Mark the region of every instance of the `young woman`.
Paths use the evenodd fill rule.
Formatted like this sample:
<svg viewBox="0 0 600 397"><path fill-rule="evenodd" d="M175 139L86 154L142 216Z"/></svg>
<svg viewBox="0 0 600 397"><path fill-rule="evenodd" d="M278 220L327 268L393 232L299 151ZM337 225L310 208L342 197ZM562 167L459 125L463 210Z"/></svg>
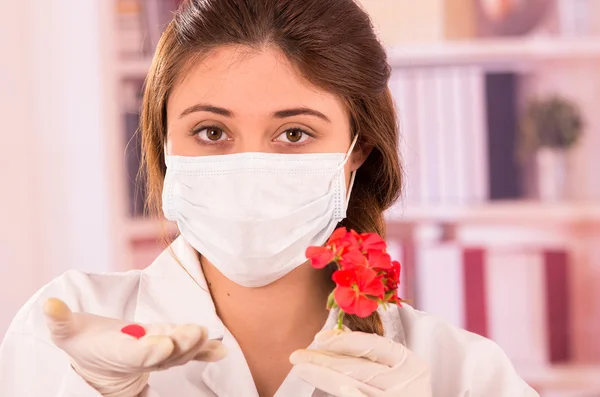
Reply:
<svg viewBox="0 0 600 397"><path fill-rule="evenodd" d="M347 332L332 332L337 314L325 310L327 296L333 288L329 272L311 268L303 255L307 246L323 244L338 224L363 232L384 233L383 213L399 195L401 184L396 117L387 82L391 71L366 14L351 0L190 0L183 3L161 39L147 80L141 127L150 206L177 222L181 235L147 270L113 274L66 273L38 292L20 311L7 334L0 353L0 395L15 397L132 397L253 396L304 397L321 395L377 397L390 396L523 397L537 394L519 378L505 355L492 341L453 327L440 319L415 310L406 305L364 318L346 317Z"/></svg>

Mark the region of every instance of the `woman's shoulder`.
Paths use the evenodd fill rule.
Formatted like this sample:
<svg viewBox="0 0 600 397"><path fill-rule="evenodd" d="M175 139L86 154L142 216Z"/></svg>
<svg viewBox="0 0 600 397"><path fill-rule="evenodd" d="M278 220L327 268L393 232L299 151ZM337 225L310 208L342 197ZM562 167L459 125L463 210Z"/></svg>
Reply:
<svg viewBox="0 0 600 397"><path fill-rule="evenodd" d="M23 305L13 320L7 333L27 334L31 336L45 338L47 333L42 308L45 301L49 298L54 297L62 300L74 311L83 311L109 317L130 318L134 312L140 283L141 271L135 271L104 273L89 273L75 270L71 270L64 273L41 288Z"/></svg>
<svg viewBox="0 0 600 397"><path fill-rule="evenodd" d="M440 317L417 310L407 305L403 305L399 312L399 320L403 330L406 346L417 355L428 362L432 373L434 395L461 395L467 391L476 396L482 395L491 396L533 396L537 395L519 376L510 360L498 344L487 338L460 328ZM448 394L452 389L453 393Z"/></svg>

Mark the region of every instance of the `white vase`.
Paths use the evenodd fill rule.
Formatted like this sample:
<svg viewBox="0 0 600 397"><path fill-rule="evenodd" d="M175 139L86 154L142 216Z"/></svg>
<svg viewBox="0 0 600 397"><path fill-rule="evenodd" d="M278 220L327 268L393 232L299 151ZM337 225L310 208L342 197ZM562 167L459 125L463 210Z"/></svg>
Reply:
<svg viewBox="0 0 600 397"><path fill-rule="evenodd" d="M536 154L538 190L540 200L546 202L552 202L561 201L566 198L567 170L567 160L566 151L562 149L540 148Z"/></svg>

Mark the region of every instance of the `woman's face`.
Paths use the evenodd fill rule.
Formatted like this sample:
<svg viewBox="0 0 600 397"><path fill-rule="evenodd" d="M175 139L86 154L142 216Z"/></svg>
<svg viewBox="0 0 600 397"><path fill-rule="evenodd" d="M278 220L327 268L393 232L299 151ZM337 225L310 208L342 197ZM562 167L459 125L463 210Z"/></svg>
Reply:
<svg viewBox="0 0 600 397"><path fill-rule="evenodd" d="M167 142L167 155L200 156L252 152L285 153L316 153L347 152L351 144L349 116L345 107L339 98L310 84L298 74L280 51L268 48L261 51L231 46L217 49L196 63L175 88L170 96L167 106L168 133ZM346 166L346 171L354 171L362 162L362 157L359 150L355 150Z"/></svg>

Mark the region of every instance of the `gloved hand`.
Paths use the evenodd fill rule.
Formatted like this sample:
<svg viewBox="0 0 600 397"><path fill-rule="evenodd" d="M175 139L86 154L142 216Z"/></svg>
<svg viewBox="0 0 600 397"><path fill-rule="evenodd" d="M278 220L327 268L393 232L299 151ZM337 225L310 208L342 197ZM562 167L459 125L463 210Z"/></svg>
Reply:
<svg viewBox="0 0 600 397"><path fill-rule="evenodd" d="M191 360L206 361L218 361L226 355L226 349L219 341L207 339L207 330L200 325L145 324L141 328L134 326L134 330L145 330L145 336L139 335L139 339L121 331L125 326L131 324L121 320L103 317L85 313L73 313L65 303L52 297L44 304L44 311L53 342L69 355L74 370L89 384L105 397L137 397L146 386L150 372L184 364Z"/></svg>
<svg viewBox="0 0 600 397"><path fill-rule="evenodd" d="M432 395L429 369L426 364L404 346L389 339L377 335L358 332L333 330L320 332L315 339L317 350L298 350L291 355L290 360L295 366L296 373L307 382L319 389L337 397L428 397Z"/></svg>

